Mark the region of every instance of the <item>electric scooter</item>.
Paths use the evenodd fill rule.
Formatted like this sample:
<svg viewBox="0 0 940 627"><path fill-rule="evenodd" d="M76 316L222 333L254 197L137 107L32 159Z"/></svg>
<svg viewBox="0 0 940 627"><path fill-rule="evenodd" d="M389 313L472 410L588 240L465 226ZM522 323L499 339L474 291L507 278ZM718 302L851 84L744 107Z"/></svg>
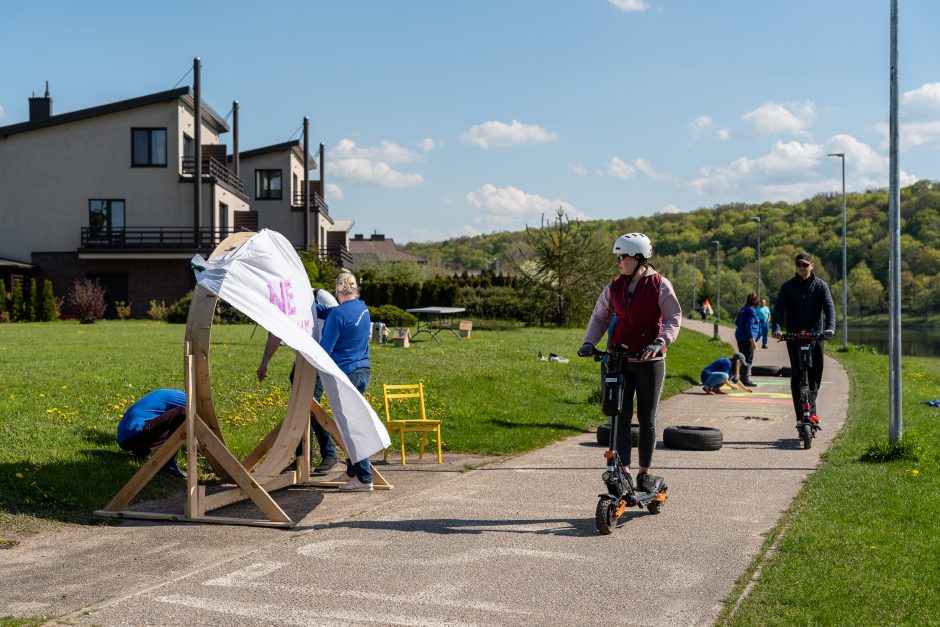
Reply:
<svg viewBox="0 0 940 627"><path fill-rule="evenodd" d="M618 521L628 507L646 508L650 514L659 514L666 500L668 487L662 477L657 476L653 478L653 485L650 491L641 490L634 486L633 479L628 471L624 469L616 449L619 416L623 407L625 382L621 369L621 364L631 357L639 357L642 353L629 353L623 345L613 347L608 351L593 350L593 358L600 363L606 356L602 388L602 412L611 418L611 430L608 449L605 453L606 467L602 477L608 492L600 494L595 516L598 531L603 535L610 535Z"/></svg>
<svg viewBox="0 0 940 627"><path fill-rule="evenodd" d="M828 339L824 334L817 331L800 331L802 332L781 334L777 341L797 342L798 346L800 367L802 375L799 391L802 410L801 419L797 420L796 429L804 449L811 449L812 441L816 436L816 432L822 429L818 418L812 411L812 395L809 383L809 370L812 366L812 341L822 341Z"/></svg>

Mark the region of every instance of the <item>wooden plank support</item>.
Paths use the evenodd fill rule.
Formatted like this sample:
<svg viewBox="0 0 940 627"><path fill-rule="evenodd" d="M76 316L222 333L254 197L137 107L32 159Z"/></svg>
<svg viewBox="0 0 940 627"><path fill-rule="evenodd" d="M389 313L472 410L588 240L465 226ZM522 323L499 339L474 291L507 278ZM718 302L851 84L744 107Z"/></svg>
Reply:
<svg viewBox="0 0 940 627"><path fill-rule="evenodd" d="M125 509L135 497L146 485L176 454L186 439L185 425L180 425L161 447L156 450L150 457L106 506L104 510L117 511Z"/></svg>

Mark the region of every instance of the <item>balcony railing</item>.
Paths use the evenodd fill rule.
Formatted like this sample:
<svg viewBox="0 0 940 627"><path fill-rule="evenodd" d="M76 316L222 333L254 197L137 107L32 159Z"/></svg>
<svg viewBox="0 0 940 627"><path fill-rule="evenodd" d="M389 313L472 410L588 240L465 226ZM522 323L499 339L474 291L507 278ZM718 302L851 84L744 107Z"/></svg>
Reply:
<svg viewBox="0 0 940 627"><path fill-rule="evenodd" d="M320 195L315 192L311 197L311 209L315 211L319 211L319 213L326 216L329 215L329 210L328 206ZM292 199L292 208L295 210L304 208L304 195L303 191L293 192Z"/></svg>
<svg viewBox="0 0 940 627"><path fill-rule="evenodd" d="M244 193L244 185L240 178L215 158L211 156L203 159L204 170L203 174L214 178L238 192ZM181 160L183 174L187 174L191 175L194 173L195 157L183 156Z"/></svg>
<svg viewBox="0 0 940 627"><path fill-rule="evenodd" d="M113 229L106 230L83 227L81 231L81 247L87 249L132 249L201 250L211 248L233 233L234 229L225 229L205 227L196 229L192 227L144 227Z"/></svg>

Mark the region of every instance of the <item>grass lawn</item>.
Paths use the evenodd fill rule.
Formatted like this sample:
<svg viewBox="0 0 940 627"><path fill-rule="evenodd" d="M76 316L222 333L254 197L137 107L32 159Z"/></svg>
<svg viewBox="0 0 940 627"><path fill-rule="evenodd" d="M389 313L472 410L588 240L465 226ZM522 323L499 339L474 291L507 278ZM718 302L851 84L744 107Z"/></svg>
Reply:
<svg viewBox="0 0 940 627"><path fill-rule="evenodd" d="M807 481L777 530L783 530L776 551L764 566L754 588L730 618L729 613L738 593L728 600L719 624L746 625L842 624L853 625L936 624L940 615L940 416L940 409L921 404L926 400L940 397L940 358L903 358L903 425L905 437L914 433L923 450L919 460L876 463L861 461L868 448L887 436L887 356L838 351L831 353L846 366L852 383L847 422L827 453L823 464Z"/></svg>
<svg viewBox="0 0 940 627"><path fill-rule="evenodd" d="M182 340L185 326L143 321L108 321L90 325L67 322L0 325L0 369L4 374L0 408L0 536L28 529L36 518L84 522L95 521L90 512L105 505L139 466L115 444L116 426L126 408L148 391L162 387L182 388ZM537 448L561 438L590 430L604 421L596 400L600 366L575 354L583 336L583 329L532 328L474 332L469 341L443 336L440 347L433 341L414 342L409 350L383 346L372 348L372 378L367 396L381 417L384 413L380 384L425 382L431 414L443 418L444 451L507 455ZM244 456L283 415L289 393L287 378L293 358L292 352L282 347L271 362L267 381L259 384L254 375L265 342L265 332L250 325L214 326L211 361L214 402L228 443L238 457ZM727 351L724 345L685 330L670 351L663 398L697 383L701 366ZM178 481L159 475L142 495L149 499L181 487ZM569 357L568 364L536 361L538 351ZM416 450L417 434L409 445Z"/></svg>

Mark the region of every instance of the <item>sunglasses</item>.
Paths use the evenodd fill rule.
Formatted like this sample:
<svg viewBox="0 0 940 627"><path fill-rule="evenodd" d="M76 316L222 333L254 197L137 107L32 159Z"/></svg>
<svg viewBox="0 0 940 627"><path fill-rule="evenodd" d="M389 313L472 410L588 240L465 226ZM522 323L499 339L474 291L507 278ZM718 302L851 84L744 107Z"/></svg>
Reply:
<svg viewBox="0 0 940 627"><path fill-rule="evenodd" d="M623 254L619 255L617 255L616 258L617 262L620 262L626 259L633 259L633 257L629 255Z"/></svg>
<svg viewBox="0 0 940 627"><path fill-rule="evenodd" d="M813 264L812 263L802 262L796 262L796 266L801 268L805 268L809 267Z"/></svg>

